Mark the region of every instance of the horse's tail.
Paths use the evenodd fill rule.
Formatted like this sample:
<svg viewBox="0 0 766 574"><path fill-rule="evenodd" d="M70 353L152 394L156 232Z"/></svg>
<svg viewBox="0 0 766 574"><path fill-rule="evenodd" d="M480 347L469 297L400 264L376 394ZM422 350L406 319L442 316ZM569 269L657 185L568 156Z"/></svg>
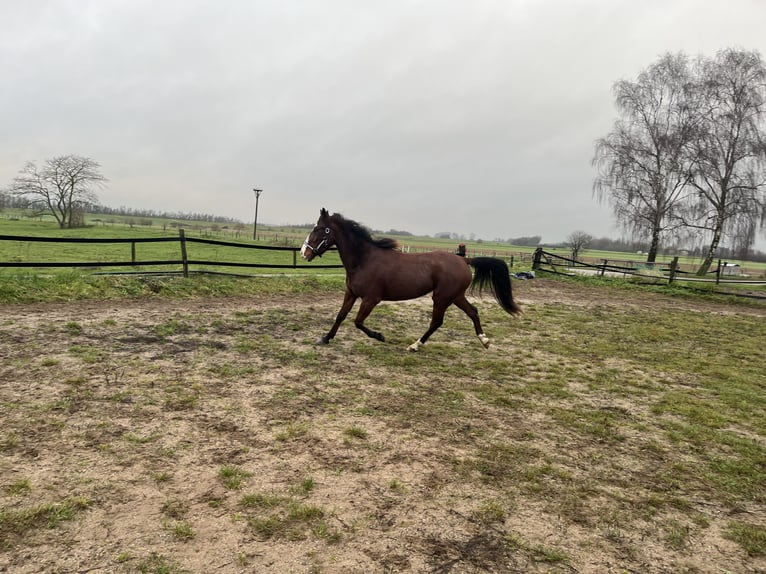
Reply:
<svg viewBox="0 0 766 574"><path fill-rule="evenodd" d="M500 259L488 257L469 258L467 261L475 270L474 277L470 287L473 292L477 287L480 295L485 288L490 289L498 302L504 310L511 314L515 315L521 312L521 309L513 299L510 274L506 263Z"/></svg>

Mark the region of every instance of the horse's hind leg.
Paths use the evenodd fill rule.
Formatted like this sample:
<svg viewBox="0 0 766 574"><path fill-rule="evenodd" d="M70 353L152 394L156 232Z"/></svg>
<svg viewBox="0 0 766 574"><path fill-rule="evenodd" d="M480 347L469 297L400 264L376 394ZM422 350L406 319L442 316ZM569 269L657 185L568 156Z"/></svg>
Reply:
<svg viewBox="0 0 766 574"><path fill-rule="evenodd" d="M376 339L382 342L385 342L385 338L382 333L369 329L364 325L364 321L369 315L374 308L380 301L376 299L371 299L363 299L354 322L356 327L365 333L369 337Z"/></svg>
<svg viewBox="0 0 766 574"><path fill-rule="evenodd" d="M430 325L427 331L414 343L407 348L411 351L417 352L422 345L425 344L430 337L443 323L444 315L449 305L442 302L438 302L434 301L434 305L432 313L432 317Z"/></svg>
<svg viewBox="0 0 766 574"><path fill-rule="evenodd" d="M466 298L464 294L455 300L454 303L457 307L464 311L468 317L472 320L475 330L477 336L485 348L489 348L490 342L489 338L484 334L481 325L477 308L470 303Z"/></svg>
<svg viewBox="0 0 766 574"><path fill-rule="evenodd" d="M336 334L340 325L347 316L356 301L357 297L348 290L346 290L342 306L338 313L335 321L329 332L318 341L319 344L328 344L329 342Z"/></svg>

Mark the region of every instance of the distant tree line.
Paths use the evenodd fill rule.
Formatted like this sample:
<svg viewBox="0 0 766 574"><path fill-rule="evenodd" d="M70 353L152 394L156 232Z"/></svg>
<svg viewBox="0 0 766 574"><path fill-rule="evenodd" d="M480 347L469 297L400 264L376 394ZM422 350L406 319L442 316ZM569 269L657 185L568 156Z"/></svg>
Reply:
<svg viewBox="0 0 766 574"><path fill-rule="evenodd" d="M100 215L130 219L134 220L137 225L152 225L152 219L169 219L183 221L202 221L225 225L245 225L242 221L235 218L197 212L166 212L149 209L132 208L123 206L116 208L88 202L78 204L78 210L84 214ZM23 197L16 196L0 191L0 210L8 209L31 210L37 215L49 212L46 210L37 210L31 205L29 200Z"/></svg>
<svg viewBox="0 0 766 574"><path fill-rule="evenodd" d="M535 236L525 236L513 238L510 238L505 241L509 244L519 246L530 246L535 247L541 244L542 240L542 236L539 235Z"/></svg>
<svg viewBox="0 0 766 574"><path fill-rule="evenodd" d="M116 208L99 205L93 205L88 208L87 213L115 216L130 218L144 218L142 219L155 218L172 219L184 221L203 221L221 224L242 224L243 222L235 218L197 212L165 212L149 209L141 209L121 206Z"/></svg>

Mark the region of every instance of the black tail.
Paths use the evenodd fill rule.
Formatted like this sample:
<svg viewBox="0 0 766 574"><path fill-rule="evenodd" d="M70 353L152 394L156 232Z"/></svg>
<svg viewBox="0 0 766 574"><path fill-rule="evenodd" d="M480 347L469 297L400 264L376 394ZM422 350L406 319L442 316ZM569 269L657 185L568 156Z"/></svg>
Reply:
<svg viewBox="0 0 766 574"><path fill-rule="evenodd" d="M478 287L480 295L485 288L490 289L498 302L504 310L511 314L517 314L521 312L521 309L513 299L510 274L506 263L500 259L487 257L470 258L468 262L475 270L475 274L471 286L472 291Z"/></svg>

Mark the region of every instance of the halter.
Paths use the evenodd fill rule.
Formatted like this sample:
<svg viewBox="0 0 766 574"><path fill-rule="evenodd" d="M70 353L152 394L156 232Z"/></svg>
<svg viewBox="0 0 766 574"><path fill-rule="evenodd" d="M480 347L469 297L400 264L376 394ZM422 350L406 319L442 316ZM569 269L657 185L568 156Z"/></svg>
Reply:
<svg viewBox="0 0 766 574"><path fill-rule="evenodd" d="M329 227L325 227L325 237L318 243L316 247L312 246L308 241L310 235L304 240L303 245L301 251L301 255L305 258L306 249L310 249L316 256L321 257L322 255L319 250L328 242L328 236L331 230Z"/></svg>

